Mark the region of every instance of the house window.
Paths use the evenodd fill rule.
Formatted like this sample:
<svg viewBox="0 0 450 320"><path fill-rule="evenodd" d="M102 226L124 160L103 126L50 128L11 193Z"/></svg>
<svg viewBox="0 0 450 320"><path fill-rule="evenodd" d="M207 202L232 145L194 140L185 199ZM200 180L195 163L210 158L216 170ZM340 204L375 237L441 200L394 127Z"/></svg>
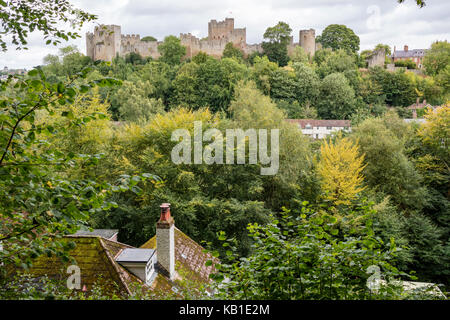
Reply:
<svg viewBox="0 0 450 320"><path fill-rule="evenodd" d="M327 126L326 128L327 130L331 130L333 128L331 126Z"/></svg>

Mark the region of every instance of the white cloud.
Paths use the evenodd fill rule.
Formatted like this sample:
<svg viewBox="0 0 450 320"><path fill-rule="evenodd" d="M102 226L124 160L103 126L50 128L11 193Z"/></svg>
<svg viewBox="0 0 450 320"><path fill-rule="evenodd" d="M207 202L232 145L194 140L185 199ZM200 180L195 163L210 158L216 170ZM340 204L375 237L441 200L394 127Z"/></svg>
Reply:
<svg viewBox="0 0 450 320"><path fill-rule="evenodd" d="M219 2L208 0L185 1L176 0L72 0L73 5L99 16L97 23L122 25L122 33L129 34L151 35L161 40L167 35L191 32L202 38L207 35L207 22L212 19L221 20L227 17L235 17L235 27L247 27L247 43L262 42L262 36L266 28L282 21L288 22L293 30L294 41L298 41L298 33L300 29L314 28L318 36L328 24L344 24L353 29L361 40L361 49L373 48L377 43L384 43L399 48L406 44L411 48L428 48L434 40L449 40L450 21L447 16L450 11L450 2L445 0L427 0L427 6L421 9L416 6L414 0L408 0L403 4L398 4L396 0L318 0L314 1L288 0L223 0ZM17 51L12 48L7 53L0 53L0 67L6 65L11 68L32 67L41 63L44 56L50 53L57 54L57 48L45 46L41 34L33 34L30 39L30 49L26 51ZM380 15L379 19L380 29L368 28L367 20L372 16L367 10L370 6L378 6ZM81 31L82 38L61 45L76 44L82 52L85 52L85 33L93 29L96 23L89 23Z"/></svg>

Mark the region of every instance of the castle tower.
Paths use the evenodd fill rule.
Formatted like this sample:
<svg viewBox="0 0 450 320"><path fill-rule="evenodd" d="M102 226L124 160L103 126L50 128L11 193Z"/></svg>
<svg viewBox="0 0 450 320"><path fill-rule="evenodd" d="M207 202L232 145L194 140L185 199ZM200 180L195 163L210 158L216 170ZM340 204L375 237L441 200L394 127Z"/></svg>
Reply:
<svg viewBox="0 0 450 320"><path fill-rule="evenodd" d="M211 20L208 24L208 39L210 40L225 39L229 39L234 30L234 18L227 18L223 21L221 21L217 22L216 20Z"/></svg>
<svg viewBox="0 0 450 320"><path fill-rule="evenodd" d="M121 27L116 25L99 25L101 26L96 26L93 33L88 32L86 35L86 45L87 51L86 55L95 61L96 60L112 61L121 50Z"/></svg>
<svg viewBox="0 0 450 320"><path fill-rule="evenodd" d="M305 50L305 52L311 56L314 56L316 50L315 35L315 31L314 29L310 29L308 30L300 30L299 35L299 43L301 47Z"/></svg>

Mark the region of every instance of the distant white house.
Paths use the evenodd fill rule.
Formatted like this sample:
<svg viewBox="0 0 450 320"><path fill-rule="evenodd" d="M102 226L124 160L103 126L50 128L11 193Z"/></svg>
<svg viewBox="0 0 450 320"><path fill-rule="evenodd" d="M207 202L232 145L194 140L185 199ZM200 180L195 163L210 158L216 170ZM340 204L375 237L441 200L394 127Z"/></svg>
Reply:
<svg viewBox="0 0 450 320"><path fill-rule="evenodd" d="M414 118L410 119L404 119L403 118L404 122L409 123L419 123L421 124L426 122L426 119L420 118Z"/></svg>
<svg viewBox="0 0 450 320"><path fill-rule="evenodd" d="M301 130L303 134L315 139L322 139L335 132L341 131L351 132L351 120L325 120L303 119L285 119L289 122L297 125Z"/></svg>

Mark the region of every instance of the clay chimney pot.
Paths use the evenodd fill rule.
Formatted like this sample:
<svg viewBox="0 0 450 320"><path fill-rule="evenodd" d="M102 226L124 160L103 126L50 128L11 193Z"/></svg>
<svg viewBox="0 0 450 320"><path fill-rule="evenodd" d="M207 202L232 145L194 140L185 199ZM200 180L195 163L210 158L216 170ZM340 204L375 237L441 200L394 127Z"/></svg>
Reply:
<svg viewBox="0 0 450 320"><path fill-rule="evenodd" d="M170 203L164 203L160 205L161 210L160 221L169 221L170 217Z"/></svg>

